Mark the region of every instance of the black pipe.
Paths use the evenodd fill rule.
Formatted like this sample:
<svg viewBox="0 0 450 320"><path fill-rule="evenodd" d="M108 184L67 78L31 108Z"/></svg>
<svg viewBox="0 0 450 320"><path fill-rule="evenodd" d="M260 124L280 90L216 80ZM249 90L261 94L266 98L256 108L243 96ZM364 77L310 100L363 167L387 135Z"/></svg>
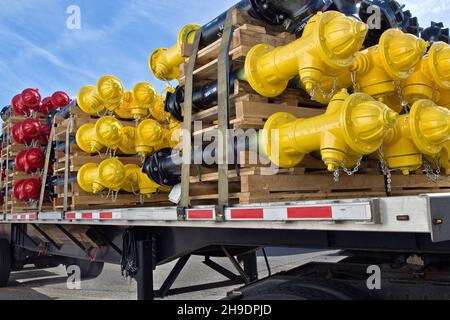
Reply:
<svg viewBox="0 0 450 320"><path fill-rule="evenodd" d="M54 152L66 152L66 142L59 142L54 144L53 149ZM70 137L69 143L69 147L70 146L76 145L76 138L74 137Z"/></svg>
<svg viewBox="0 0 450 320"><path fill-rule="evenodd" d="M49 113L46 118L48 126L52 127L50 126L53 124L53 120L56 118L63 119L68 119L70 116L70 108L73 107L78 107L76 99L71 101L68 105L62 108L55 109L49 112Z"/></svg>
<svg viewBox="0 0 450 320"><path fill-rule="evenodd" d="M270 25L277 26L283 25L288 32L295 33L299 32L304 26L309 18L318 12L327 10L332 5L332 0L292 0L288 1L284 0L243 0L234 6L234 7L246 12L252 17ZM226 20L227 12L226 11L202 27L202 34L200 42L200 48L203 48L221 38Z"/></svg>
<svg viewBox="0 0 450 320"><path fill-rule="evenodd" d="M5 106L0 112L0 117L3 121L7 121L7 120L11 115L12 107L10 104L9 106Z"/></svg>
<svg viewBox="0 0 450 320"><path fill-rule="evenodd" d="M169 186L173 187L181 182L181 171L182 157L181 152L175 149L168 148L160 150L151 156L145 158L143 165L142 172L148 175L150 179L151 179L158 184L164 186Z"/></svg>
<svg viewBox="0 0 450 320"><path fill-rule="evenodd" d="M158 151L152 155L145 158L142 169L142 172L148 175L150 179L162 186L172 187L181 182L182 152L177 149L166 148ZM259 154L258 133L256 131L254 135L248 136L235 136L229 145L227 159L234 159L234 164L239 164L239 155L241 151L255 150ZM215 142L207 146L203 146L194 150L191 154L191 163L196 164L201 164L206 166L213 165L218 163L218 144Z"/></svg>
<svg viewBox="0 0 450 320"><path fill-rule="evenodd" d="M64 181L65 181L64 177L60 177L52 176L50 177L48 177L47 180L46 185L48 189L59 186L64 186ZM70 174L68 178L68 183L71 184L77 182L77 175L75 174Z"/></svg>
<svg viewBox="0 0 450 320"><path fill-rule="evenodd" d="M218 94L218 81L213 81L213 82L194 88L193 93L193 108L201 110L205 110L214 105L217 104ZM173 93L167 92L165 102L165 111L170 113L175 119L181 122L183 121L182 108L182 104L184 103L185 95L184 87L177 86ZM244 81L245 76L243 74L244 70L242 68L241 70L234 72L230 75L230 82L229 86L230 90L230 95L234 90L234 85L236 80L240 80ZM288 88L304 90L301 84L299 76L297 76L288 83Z"/></svg>
<svg viewBox="0 0 450 320"><path fill-rule="evenodd" d="M208 108L217 103L218 95L218 82L217 80L208 84L198 87L194 88L193 93L193 106L198 109L203 110ZM174 93L168 92L166 96L165 103L165 111L170 113L175 119L179 121L183 121L182 108L182 104L184 103L185 95L184 87L177 86ZM230 76L230 92L234 92L234 81L239 78L239 72L233 72Z"/></svg>

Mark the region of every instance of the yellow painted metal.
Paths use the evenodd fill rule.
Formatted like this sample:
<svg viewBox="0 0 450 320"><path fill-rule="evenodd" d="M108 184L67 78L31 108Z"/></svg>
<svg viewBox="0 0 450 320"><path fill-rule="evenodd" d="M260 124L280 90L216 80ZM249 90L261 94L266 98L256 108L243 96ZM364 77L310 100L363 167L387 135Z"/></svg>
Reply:
<svg viewBox="0 0 450 320"><path fill-rule="evenodd" d="M137 153L135 146L136 134L136 128L127 126L122 127L121 141L118 147L118 149L121 154L130 155L138 154Z"/></svg>
<svg viewBox="0 0 450 320"><path fill-rule="evenodd" d="M121 122L112 116L106 116L108 117L103 117L98 120L95 125L95 129L97 138L101 144L110 149L115 150L118 148L122 141L122 132L123 126Z"/></svg>
<svg viewBox="0 0 450 320"><path fill-rule="evenodd" d="M110 76L104 76L99 79L97 83L97 91L99 96L103 101L105 106L109 111L113 111L119 107L123 98L124 94L124 88L122 83L117 77L109 75Z"/></svg>
<svg viewBox="0 0 450 320"><path fill-rule="evenodd" d="M76 134L76 140L78 147L82 150L87 153L97 153L104 149L105 147L101 142L97 136L96 131L95 124L88 123L84 125L79 128Z"/></svg>
<svg viewBox="0 0 450 320"><path fill-rule="evenodd" d="M155 104L158 97L156 90L150 83L146 82L140 82L134 86L133 91L127 92L124 95L120 106L115 110L116 114L120 116L117 112L118 108L120 114L124 115L124 114L128 115L125 117L129 118L128 113L134 119L139 120L146 117L149 113L149 108L154 104Z"/></svg>
<svg viewBox="0 0 450 320"><path fill-rule="evenodd" d="M136 131L136 138L135 143L136 151L140 154L144 155L148 155L152 153L157 148L165 143L165 131L162 125L157 121L153 119L148 119L141 122L138 127Z"/></svg>
<svg viewBox="0 0 450 320"><path fill-rule="evenodd" d="M260 135L260 143L262 148L271 161L283 168L295 167L303 160L304 156L316 150L320 150L322 158L329 171L333 171L337 168L363 155L368 155L380 148L388 130L394 126L398 117L397 113L368 95L363 93L349 95L344 88L340 93L335 95L329 105L325 114L307 119L298 119L289 113L278 113L270 117Z"/></svg>
<svg viewBox="0 0 450 320"><path fill-rule="evenodd" d="M96 181L97 175L98 164L92 163L88 163L84 165L83 165L78 172L77 177L77 181L80 188L85 191L89 193L94 193L95 188L95 193L99 193L105 189L103 186L97 185L94 187L94 182Z"/></svg>
<svg viewBox="0 0 450 320"><path fill-rule="evenodd" d="M112 116L101 117L95 124L90 123L84 125L76 132L76 141L79 148L87 153L98 153L107 148L120 151L120 153L129 155L136 154L135 145L136 129L132 127L125 127L119 120Z"/></svg>
<svg viewBox="0 0 450 320"><path fill-rule="evenodd" d="M142 172L142 168L138 166L133 164L125 165L126 175L126 181L122 187L123 190L130 193L138 193L149 197L156 192L162 187L156 183L149 178L146 174Z"/></svg>
<svg viewBox="0 0 450 320"><path fill-rule="evenodd" d="M167 145L167 147L174 148L178 148L181 141L181 139L182 123L181 123L176 120L172 118L170 118L169 123L167 126L167 130L165 132L165 138Z"/></svg>
<svg viewBox="0 0 450 320"><path fill-rule="evenodd" d="M450 170L450 141L447 141L444 145L442 150L439 156L438 161L440 167L446 170Z"/></svg>
<svg viewBox="0 0 450 320"><path fill-rule="evenodd" d="M438 103L437 101L438 105L439 105L448 109L450 109L450 89L446 90L439 90L440 93L439 96L440 97Z"/></svg>
<svg viewBox="0 0 450 320"><path fill-rule="evenodd" d="M122 187L123 190L129 193L138 193L139 189L139 176L141 171L140 167L134 164L127 164L129 165L125 165L126 179Z"/></svg>
<svg viewBox="0 0 450 320"><path fill-rule="evenodd" d="M165 96L158 94L155 99L153 103L149 106L149 111L152 117L158 121L158 122L163 123L168 122L171 117L169 113L165 111Z"/></svg>
<svg viewBox="0 0 450 320"><path fill-rule="evenodd" d="M388 103L393 103L389 96L397 93L397 88L396 81L404 80L411 76L415 68L423 58L428 46L427 42L410 34L406 34L399 30L395 29L391 29L384 32L378 45L365 50L358 53L354 62L351 68L352 72L356 72L356 82L360 90L378 99L388 97L388 100L382 101ZM398 106L388 105L394 109L398 109Z"/></svg>
<svg viewBox="0 0 450 320"><path fill-rule="evenodd" d="M420 63L411 76L401 82L403 99L408 103L412 104L421 99L428 99L436 102L440 100L440 89L450 89L450 47L447 43L441 42L435 42L431 47L427 55Z"/></svg>
<svg viewBox="0 0 450 320"><path fill-rule="evenodd" d="M368 30L368 26L352 17L348 17L341 13L333 11L319 13L310 19L306 26L302 37L285 46L276 48L266 44L261 44L252 48L246 57L245 66L245 77L256 92L267 97L274 97L280 95L286 88L289 81L297 75L300 75L300 79L308 93L312 95L314 99L320 102L327 102L331 99L323 94L318 88L329 87L331 92L335 79L345 72L349 73L348 69L352 65L356 53L361 49Z"/></svg>
<svg viewBox="0 0 450 320"><path fill-rule="evenodd" d="M183 57L183 46L192 44L194 40L195 34L201 27L199 24L188 24L183 27L179 33L177 44L176 44L170 48L160 48L155 50L149 57L149 66L154 76L158 79L164 81L170 81L175 79L179 79L180 74L179 69L180 65L185 62L185 57Z"/></svg>
<svg viewBox="0 0 450 320"><path fill-rule="evenodd" d="M384 158L389 168L402 170L403 174L407 175L412 171L419 169L423 164L423 156L435 159L439 156L446 142L450 141L450 112L448 109L438 106L430 100L423 99L418 101L413 105L409 114L400 116L396 126L387 135L383 146Z"/></svg>
<svg viewBox="0 0 450 320"><path fill-rule="evenodd" d="M119 118L124 119L132 120L134 119L134 115L131 112L131 106L126 102L122 102L120 106L114 110L114 112Z"/></svg>
<svg viewBox="0 0 450 320"><path fill-rule="evenodd" d="M168 124L162 124L153 119L148 119L141 122L136 130L135 147L138 154L145 155L150 155L156 150L164 148L173 148L178 146L180 142L181 128L181 124L172 118Z"/></svg>
<svg viewBox="0 0 450 320"><path fill-rule="evenodd" d="M88 114L95 115L101 112L105 109L104 102L99 95L95 86L85 86L78 91L77 98L77 104L83 112Z"/></svg>
<svg viewBox="0 0 450 320"><path fill-rule="evenodd" d="M117 192L121 190L123 184L126 178L126 173L124 165L116 158L112 158L102 161L99 165L90 163L86 164L80 168L77 177L78 184L84 191L96 194L104 190L109 190Z"/></svg>

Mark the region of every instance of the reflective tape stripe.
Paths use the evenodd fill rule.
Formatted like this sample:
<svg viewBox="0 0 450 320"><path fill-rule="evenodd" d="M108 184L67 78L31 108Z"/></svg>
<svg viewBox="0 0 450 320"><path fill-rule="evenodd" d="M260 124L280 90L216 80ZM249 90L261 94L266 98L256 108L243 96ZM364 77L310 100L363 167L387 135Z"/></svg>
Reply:
<svg viewBox="0 0 450 320"><path fill-rule="evenodd" d="M214 210L192 210L188 209L187 212L187 220L213 220L214 218Z"/></svg>

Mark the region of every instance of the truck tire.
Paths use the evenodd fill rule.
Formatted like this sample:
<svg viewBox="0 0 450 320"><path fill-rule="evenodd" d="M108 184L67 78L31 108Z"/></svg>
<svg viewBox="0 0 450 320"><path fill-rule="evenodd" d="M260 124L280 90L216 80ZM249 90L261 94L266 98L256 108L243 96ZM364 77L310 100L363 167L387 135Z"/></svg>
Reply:
<svg viewBox="0 0 450 320"><path fill-rule="evenodd" d="M318 280L294 281L290 281L278 286L274 287L252 294L243 296L241 300L304 300L325 301L329 300L333 301L346 300L356 300L369 299L369 297L363 293L355 290L353 288L331 280Z"/></svg>
<svg viewBox="0 0 450 320"><path fill-rule="evenodd" d="M44 269L55 268L59 266L61 264L57 263L34 263L35 268L40 269Z"/></svg>
<svg viewBox="0 0 450 320"><path fill-rule="evenodd" d="M0 287L4 287L8 285L11 270L12 262L12 256L11 247L8 241L3 239L0 239Z"/></svg>
<svg viewBox="0 0 450 320"><path fill-rule="evenodd" d="M104 266L104 262L93 262L86 260L76 259L72 265L77 265L80 269L80 275L82 280L86 280L93 279L97 278L102 273ZM66 269L68 266L70 265L66 265Z"/></svg>

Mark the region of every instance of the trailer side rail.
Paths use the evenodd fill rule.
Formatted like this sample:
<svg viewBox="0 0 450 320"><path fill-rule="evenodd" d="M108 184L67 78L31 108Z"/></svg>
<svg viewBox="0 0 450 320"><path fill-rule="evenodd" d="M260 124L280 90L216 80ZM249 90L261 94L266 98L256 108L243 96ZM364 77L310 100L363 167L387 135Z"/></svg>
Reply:
<svg viewBox="0 0 450 320"><path fill-rule="evenodd" d="M225 222L216 221L216 208L208 206L189 208L181 216L176 207L115 209L109 210L54 212L14 214L6 214L1 217L0 223L72 224L79 224L130 226L185 227L263 229L312 230L386 232L419 233L431 234L433 241L437 242L450 240L450 194L425 194L419 196L346 200L328 200L285 203L266 203L255 205L238 205L225 208Z"/></svg>

